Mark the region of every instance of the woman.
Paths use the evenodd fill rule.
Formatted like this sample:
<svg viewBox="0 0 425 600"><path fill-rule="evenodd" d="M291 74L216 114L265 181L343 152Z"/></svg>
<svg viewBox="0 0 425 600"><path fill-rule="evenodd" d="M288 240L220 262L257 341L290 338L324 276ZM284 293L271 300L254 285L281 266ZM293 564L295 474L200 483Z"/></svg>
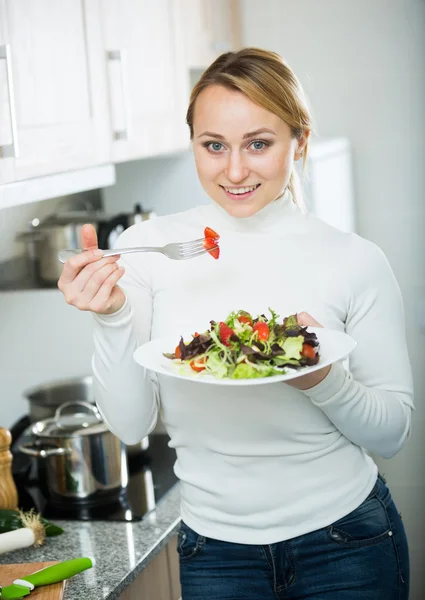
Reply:
<svg viewBox="0 0 425 600"><path fill-rule="evenodd" d="M177 452L176 472L181 481L182 502L179 546L183 600L217 599L266 600L274 598L392 600L408 597L409 568L407 544L402 522L387 488L367 451L389 458L399 451L409 434L412 404L412 384L405 339L402 302L397 284L382 251L357 235L340 232L301 209L293 162L306 157L312 121L297 78L276 53L248 48L220 56L208 69L193 90L187 116L199 178L213 204L135 225L122 234L116 246L159 245L198 238L206 225L221 234L221 258L215 262L208 254L193 260L177 262L158 254L129 254L121 259L101 257L94 230L88 225L83 232L83 247L91 249L66 263L58 285L71 305L94 312L95 353L93 363L97 403L112 431L126 443L134 444L152 431L160 414ZM297 312L301 325L320 325L349 333L357 342L347 370L339 363L285 383L227 388L147 374L133 359L133 351L143 342L165 335L178 339L181 333L207 328L210 320L222 320L234 309L261 315L269 306L283 317Z"/></svg>

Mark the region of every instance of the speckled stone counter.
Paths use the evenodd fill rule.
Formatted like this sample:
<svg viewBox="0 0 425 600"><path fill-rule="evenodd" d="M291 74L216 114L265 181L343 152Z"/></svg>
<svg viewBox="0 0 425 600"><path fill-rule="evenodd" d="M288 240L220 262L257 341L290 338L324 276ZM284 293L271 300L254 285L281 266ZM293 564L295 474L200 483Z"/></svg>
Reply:
<svg viewBox="0 0 425 600"><path fill-rule="evenodd" d="M66 530L63 535L47 539L46 543L40 548L30 548L13 552L0 556L0 564L65 560L81 556L93 556L96 561L96 566L66 581L64 600L110 600L118 598L122 592L160 551L176 533L180 522L180 486L176 483L157 504L155 509L140 522L132 523L104 521L54 521Z"/></svg>

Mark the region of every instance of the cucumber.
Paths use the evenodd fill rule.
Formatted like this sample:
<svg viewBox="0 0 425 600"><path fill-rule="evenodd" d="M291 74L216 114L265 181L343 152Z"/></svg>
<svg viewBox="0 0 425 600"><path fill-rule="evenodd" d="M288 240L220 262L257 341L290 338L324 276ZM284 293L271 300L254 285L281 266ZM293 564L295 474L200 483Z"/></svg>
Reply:
<svg viewBox="0 0 425 600"><path fill-rule="evenodd" d="M22 522L19 515L19 512L14 510L8 509L0 509L0 533L4 533L10 531L22 528L23 526ZM64 531L62 528L41 517L40 519L45 528L46 536L50 537L62 534Z"/></svg>

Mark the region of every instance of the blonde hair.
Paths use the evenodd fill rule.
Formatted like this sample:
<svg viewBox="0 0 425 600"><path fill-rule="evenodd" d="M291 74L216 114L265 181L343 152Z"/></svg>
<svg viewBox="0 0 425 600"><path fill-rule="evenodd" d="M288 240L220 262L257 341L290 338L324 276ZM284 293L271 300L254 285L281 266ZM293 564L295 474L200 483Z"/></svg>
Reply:
<svg viewBox="0 0 425 600"><path fill-rule="evenodd" d="M293 137L299 140L308 132L312 131L312 118L304 96L304 92L298 79L291 69L277 53L256 48L249 47L233 52L228 52L221 55L208 67L192 90L186 117L186 121L190 130L190 138L193 139L193 124L195 104L200 93L210 85L220 85L243 93L253 102L280 117L291 129ZM288 185L295 203L303 205L301 186L297 172L294 165ZM308 141L303 150L303 172L306 165L308 146Z"/></svg>

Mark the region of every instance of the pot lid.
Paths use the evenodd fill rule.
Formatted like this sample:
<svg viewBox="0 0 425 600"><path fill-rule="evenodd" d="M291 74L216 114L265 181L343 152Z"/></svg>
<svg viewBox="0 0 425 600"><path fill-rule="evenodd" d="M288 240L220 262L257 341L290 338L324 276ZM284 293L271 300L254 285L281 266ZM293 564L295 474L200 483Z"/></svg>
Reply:
<svg viewBox="0 0 425 600"><path fill-rule="evenodd" d="M33 432L42 437L72 437L84 435L92 435L97 433L101 433L108 430L96 406L90 404L85 402L77 401L62 404L57 410L54 417L37 422L33 428Z"/></svg>

